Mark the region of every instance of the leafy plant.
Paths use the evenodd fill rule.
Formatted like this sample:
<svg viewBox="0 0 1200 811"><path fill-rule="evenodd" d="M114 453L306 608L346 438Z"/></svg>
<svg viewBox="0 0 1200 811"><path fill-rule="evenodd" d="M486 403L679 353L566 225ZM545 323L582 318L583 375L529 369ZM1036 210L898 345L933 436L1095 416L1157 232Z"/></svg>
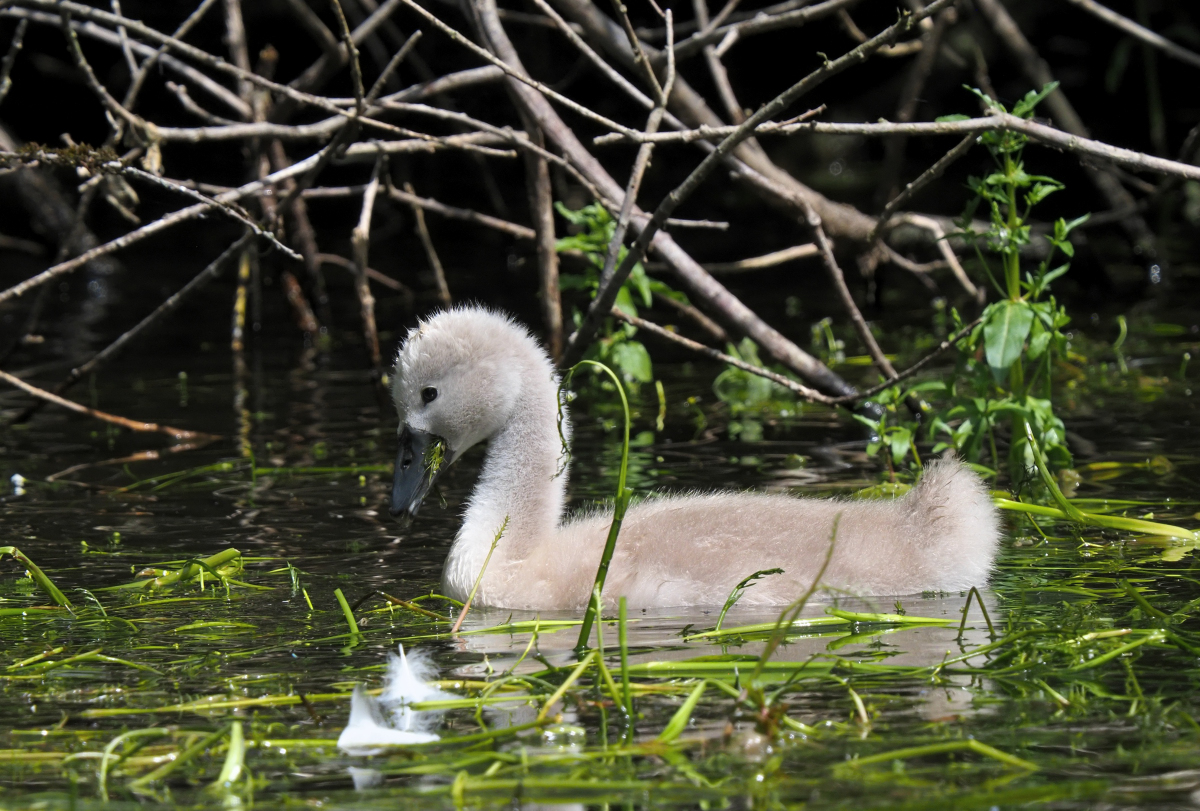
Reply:
<svg viewBox="0 0 1200 811"><path fill-rule="evenodd" d="M1055 468L1072 464L1063 424L1052 409L1052 375L1054 360L1066 353L1066 338L1062 331L1070 319L1049 291L1051 283L1066 273L1075 250L1069 238L1072 231L1086 221L1088 214L1070 221L1059 218L1046 238L1051 248L1035 268L1023 272L1020 251L1032 241L1031 209L1064 186L1053 178L1027 173L1022 156L1027 136L1008 131L988 131L978 138L992 156L996 170L984 177L972 177L968 183L975 196L964 211L958 234L972 244L979 263L1002 299L989 305L968 337L960 342L956 373L951 379L912 389L933 397L941 406L930 415L926 429L935 453L950 447L974 463L988 456L997 470L1002 466L996 432L1009 432L1008 468L1015 478L1035 462L1024 428L1026 421ZM879 438L869 450L889 449L893 464L899 464L911 449L917 464L913 440L917 423L903 420L895 405L904 399L894 387L875 398L885 409L885 417L875 427ZM1058 87L1053 83L1028 94L1013 107L1012 115L1031 119L1037 105ZM974 217L982 205L987 210L988 229L975 230ZM970 89L990 108L1006 112L1003 105L976 89ZM957 312L950 311L956 328L964 326ZM938 120L957 120L966 116L951 116Z"/></svg>
<svg viewBox="0 0 1200 811"><path fill-rule="evenodd" d="M606 253L617 223L601 204L593 203L573 212L561 203L556 203L556 211L569 222L581 228L577 234L566 236L556 243L557 252L579 251L588 259L588 266L583 274L561 274L560 285L562 290L582 290L594 295L597 291ZM653 381L652 361L644 345L636 339L637 327L607 319L586 357L617 369L626 384L636 393L638 385ZM651 306L653 293L658 293L685 300L682 294L646 274L641 262L635 264L629 276L617 294L615 306L632 316L638 316L638 303L645 307ZM620 246L618 264L627 253L627 247ZM573 316L577 326L583 316L577 309Z"/></svg>
<svg viewBox="0 0 1200 811"><path fill-rule="evenodd" d="M728 406L734 416L749 412L757 413L767 410L784 416L797 409L794 395L791 391L768 379L733 366L727 366L714 380L713 390L717 397ZM738 345L728 344L725 351L728 355L759 367L769 367L759 357L757 344L745 337ZM775 368L781 374L786 374L786 370Z"/></svg>

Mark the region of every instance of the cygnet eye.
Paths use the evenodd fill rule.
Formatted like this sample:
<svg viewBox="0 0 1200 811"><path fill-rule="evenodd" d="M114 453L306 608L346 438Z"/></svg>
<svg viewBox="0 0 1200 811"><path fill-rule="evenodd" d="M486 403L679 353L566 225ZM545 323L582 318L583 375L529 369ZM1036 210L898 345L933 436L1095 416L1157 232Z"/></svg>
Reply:
<svg viewBox="0 0 1200 811"><path fill-rule="evenodd" d="M422 399L425 404L431 403L433 401L438 397L438 390L434 387L427 387L421 390L421 395Z"/></svg>

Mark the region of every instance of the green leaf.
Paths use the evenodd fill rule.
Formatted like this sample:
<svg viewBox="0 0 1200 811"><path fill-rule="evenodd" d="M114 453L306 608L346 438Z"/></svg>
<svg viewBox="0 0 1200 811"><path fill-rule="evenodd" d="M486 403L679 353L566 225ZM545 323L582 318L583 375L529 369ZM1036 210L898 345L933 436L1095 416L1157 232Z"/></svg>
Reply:
<svg viewBox="0 0 1200 811"><path fill-rule="evenodd" d="M984 103L985 107L1007 113L1007 109L999 102L995 100L978 88L974 88L967 85L963 85L964 88L981 99Z"/></svg>
<svg viewBox="0 0 1200 811"><path fill-rule="evenodd" d="M652 305L652 291L650 286L649 279L641 263L636 263L631 271L626 284L630 286L637 291L641 298L644 306L648 308ZM621 252L623 259L626 252L623 248Z"/></svg>
<svg viewBox="0 0 1200 811"><path fill-rule="evenodd" d="M1086 213L1068 222L1064 222L1061 218L1055 225L1056 236L1059 236L1059 223L1063 223L1062 228L1062 235L1058 238L1064 238L1072 231L1089 220L1091 215L1090 213Z"/></svg>
<svg viewBox="0 0 1200 811"><path fill-rule="evenodd" d="M1028 351L1028 357L1032 360L1036 360L1042 356L1049 344L1051 336L1051 333L1047 331L1040 320L1035 320L1031 330Z"/></svg>
<svg viewBox="0 0 1200 811"><path fill-rule="evenodd" d="M653 377L651 360L648 352L639 341L625 341L614 346L612 350L612 360L624 377L643 383L648 383L652 381Z"/></svg>
<svg viewBox="0 0 1200 811"><path fill-rule="evenodd" d="M1069 270L1070 266L1069 264L1063 264L1056 268L1047 272L1041 279L1041 284L1043 289L1056 279L1062 276Z"/></svg>
<svg viewBox="0 0 1200 811"><path fill-rule="evenodd" d="M896 427L890 431L887 440L891 450L894 465L898 465L902 463L912 446L912 433L907 427Z"/></svg>
<svg viewBox="0 0 1200 811"><path fill-rule="evenodd" d="M990 306L988 316L984 326L985 352L988 363L993 369L1006 370L1020 357L1025 340L1030 331L1033 319L1033 312L1025 302L1015 301L1003 301Z"/></svg>
<svg viewBox="0 0 1200 811"><path fill-rule="evenodd" d="M685 730L695 708L706 689L707 681L701 681L691 692L660 734L658 741L664 743L668 743L676 739Z"/></svg>
<svg viewBox="0 0 1200 811"><path fill-rule="evenodd" d="M623 285L618 291L614 303L615 306L623 312L633 317L638 317L638 310L632 298L632 294L627 286Z"/></svg>
<svg viewBox="0 0 1200 811"><path fill-rule="evenodd" d="M1062 184L1057 183L1053 184L1041 182L1036 182L1026 196L1026 204L1031 207L1041 202L1051 194L1063 188Z"/></svg>
<svg viewBox="0 0 1200 811"><path fill-rule="evenodd" d="M1059 84L1057 81L1048 83L1039 91L1029 91L1014 107L1012 111L1013 115L1026 119L1031 118L1037 105L1058 88Z"/></svg>
<svg viewBox="0 0 1200 811"><path fill-rule="evenodd" d="M970 120L970 116L963 114L951 114L938 117L934 120L938 123L949 123Z"/></svg>

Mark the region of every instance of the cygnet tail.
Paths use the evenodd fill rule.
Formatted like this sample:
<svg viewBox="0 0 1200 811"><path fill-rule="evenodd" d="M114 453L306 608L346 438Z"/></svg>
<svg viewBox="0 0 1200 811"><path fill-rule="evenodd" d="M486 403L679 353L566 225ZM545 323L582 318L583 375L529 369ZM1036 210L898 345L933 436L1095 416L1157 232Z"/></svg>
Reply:
<svg viewBox="0 0 1200 811"><path fill-rule="evenodd" d="M1000 538L1000 523L997 510L985 485L977 474L952 456L946 456L927 466L922 477L906 497L910 519L916 526L930 590L953 592L986 585L992 569Z"/></svg>

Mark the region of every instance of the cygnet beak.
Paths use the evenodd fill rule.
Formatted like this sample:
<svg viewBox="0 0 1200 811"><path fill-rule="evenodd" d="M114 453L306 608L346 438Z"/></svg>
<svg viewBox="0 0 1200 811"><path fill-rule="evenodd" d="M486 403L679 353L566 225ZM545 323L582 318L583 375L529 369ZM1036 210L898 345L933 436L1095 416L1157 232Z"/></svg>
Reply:
<svg viewBox="0 0 1200 811"><path fill-rule="evenodd" d="M410 519L416 516L422 502L438 476L449 462L451 457L448 445L443 439L425 431L417 430L405 425L400 433L398 453L396 459L390 511L393 516L405 516Z"/></svg>

